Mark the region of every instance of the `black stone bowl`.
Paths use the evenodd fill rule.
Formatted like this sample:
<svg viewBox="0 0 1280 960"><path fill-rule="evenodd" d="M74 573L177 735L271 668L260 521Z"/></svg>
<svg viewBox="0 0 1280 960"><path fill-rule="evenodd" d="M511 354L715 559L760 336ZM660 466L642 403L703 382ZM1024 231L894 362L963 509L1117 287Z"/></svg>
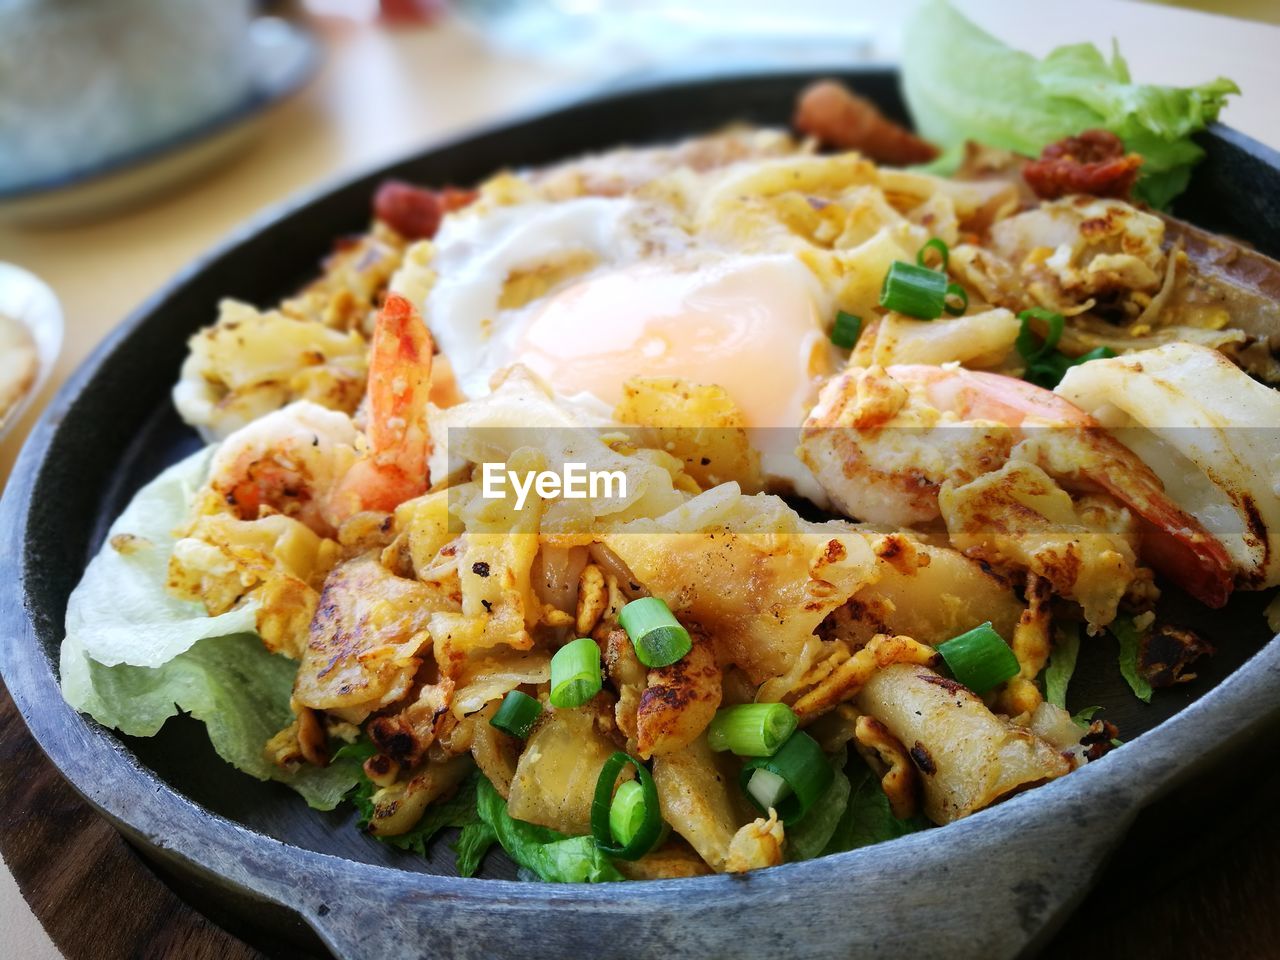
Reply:
<svg viewBox="0 0 1280 960"><path fill-rule="evenodd" d="M675 80L624 89L467 136L268 213L190 267L113 332L64 386L32 433L0 506L9 547L0 561L0 669L34 737L66 777L189 899L220 922L267 948L293 956L332 953L342 957L696 957L1008 957L1042 945L1081 896L1137 813L1203 767L1209 755L1256 737L1277 712L1280 648L1263 627L1260 597L1245 595L1212 618L1187 606L1183 618L1221 648L1197 680L1141 704L1122 686L1108 642L1088 643L1072 687L1073 707L1102 703L1130 743L1100 762L950 826L849 853L749 874L645 883L569 886L514 882L510 862L491 854L484 879L456 878L446 843L437 841L429 861L390 849L353 830L350 811L316 814L285 788L240 775L216 758L199 723L177 717L152 739L123 738L72 711L59 696L56 665L67 598L111 521L139 486L198 444L177 418L168 397L191 333L211 320L221 297L271 304L312 276L336 237L366 227L373 190L387 175L427 184L471 184L506 166L544 163L589 150L678 138L737 121L785 125L797 93L814 74L793 72ZM1181 215L1280 254L1280 155L1220 126L1202 138L1208 155L1179 206ZM905 116L892 70L833 71L897 119Z"/></svg>

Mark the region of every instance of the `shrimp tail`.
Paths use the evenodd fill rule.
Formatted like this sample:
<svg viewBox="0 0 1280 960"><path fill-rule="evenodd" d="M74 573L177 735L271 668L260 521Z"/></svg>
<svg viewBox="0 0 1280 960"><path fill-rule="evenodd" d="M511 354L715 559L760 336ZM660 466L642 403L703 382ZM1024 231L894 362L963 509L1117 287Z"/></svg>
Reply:
<svg viewBox="0 0 1280 960"><path fill-rule="evenodd" d="M425 492L430 482L426 460L431 446L426 416L434 345L430 333L409 300L396 294L389 294L378 316L372 340L368 384L367 447L362 456L335 487L330 499L330 510L337 523L360 511L390 512L401 503Z"/></svg>
<svg viewBox="0 0 1280 960"><path fill-rule="evenodd" d="M1182 533L1176 535L1154 524L1143 533L1144 555L1154 568L1177 584L1206 606L1217 610L1225 606L1232 592L1234 579L1230 558L1219 541L1211 536L1202 534L1189 539Z"/></svg>
<svg viewBox="0 0 1280 960"><path fill-rule="evenodd" d="M1100 489L1131 510L1142 521L1142 557L1151 567L1207 606L1220 609L1228 600L1235 580L1232 559L1221 542L1206 531L1198 519L1186 512L1170 496L1154 471L1090 417L1082 413L1090 425L1082 428L1074 423L1071 430L1052 429L1051 436L1065 452L1074 449L1086 451L1087 468L1066 469L1072 455L1055 463L1053 456L1039 464L1062 478ZM1077 443L1064 443L1065 437L1074 437Z"/></svg>
<svg viewBox="0 0 1280 960"><path fill-rule="evenodd" d="M1234 567L1230 556L1221 542L1206 531L1196 519L1183 511L1167 497L1157 478L1148 471L1133 473L1099 471L1093 478L1104 490L1129 507L1143 519L1142 555L1152 567L1206 606L1217 610L1227 603L1234 585Z"/></svg>
<svg viewBox="0 0 1280 960"><path fill-rule="evenodd" d="M406 298L394 293L388 295L378 317L372 341L368 388L369 398L368 436L371 451L377 459L405 464L412 463L420 452L424 458L430 444L426 435L425 404L430 384L433 344L430 334L418 313Z"/></svg>
<svg viewBox="0 0 1280 960"><path fill-rule="evenodd" d="M955 411L967 421L976 418L1024 428L1024 436L1035 436L1037 428L1046 428L1032 458L1054 478L1070 480L1081 486L1101 488L1143 520L1143 558L1156 570L1210 608L1219 608L1226 604L1234 585L1234 564L1224 545L1170 498L1156 473L1087 413L1059 395L997 373L904 364L888 368L888 375L901 382L923 384L930 402L940 409Z"/></svg>

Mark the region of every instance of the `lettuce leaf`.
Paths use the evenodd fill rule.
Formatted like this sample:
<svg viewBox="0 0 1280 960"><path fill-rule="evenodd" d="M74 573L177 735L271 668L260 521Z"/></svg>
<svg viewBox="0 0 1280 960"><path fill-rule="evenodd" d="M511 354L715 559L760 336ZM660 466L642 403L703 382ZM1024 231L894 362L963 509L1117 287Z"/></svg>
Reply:
<svg viewBox="0 0 1280 960"><path fill-rule="evenodd" d="M426 857L428 846L438 832L447 827L460 828L460 835L451 848L455 853L459 876L470 877L475 875L484 857L497 838L493 830L480 819L477 807L477 782L482 776L477 772L465 780L451 797L442 803L430 805L416 826L406 833L398 836L374 836L378 840L390 846ZM359 827L365 828L371 820L374 812L373 796L377 788L361 770L356 784L346 796L357 809ZM360 763L377 752L368 740L360 740L340 748L334 755L335 760L350 758Z"/></svg>
<svg viewBox="0 0 1280 960"><path fill-rule="evenodd" d="M959 147L968 139L1035 157L1046 144L1091 128L1106 128L1119 136L1128 150L1145 158L1136 193L1153 206L1164 207L1182 191L1203 151L1189 138L1217 118L1227 96L1241 92L1235 83L1222 77L1196 87L1178 88L1133 83L1125 60L1114 49L1110 61L1091 43L1058 47L1042 60L1011 48L973 24L945 0L927 0L908 23L903 40L903 89L918 131L944 148L946 160L953 164L959 159Z"/></svg>
<svg viewBox="0 0 1280 960"><path fill-rule="evenodd" d="M851 783L844 770L847 760L847 750L842 750L829 759L835 775L830 786L822 797L818 799L798 822L786 828L785 833L787 858L792 861L810 859L821 855L831 841L847 808L851 794Z"/></svg>
<svg viewBox="0 0 1280 960"><path fill-rule="evenodd" d="M451 846L455 853L458 875L464 877L474 877L488 851L497 840L496 832L486 823L478 821L463 826L457 841Z"/></svg>
<svg viewBox="0 0 1280 960"><path fill-rule="evenodd" d="M1120 672L1134 695L1144 702L1150 702L1153 694L1153 688L1147 679L1140 672L1140 661L1143 632L1138 629L1130 617L1117 617L1108 628L1119 644L1118 661Z"/></svg>
<svg viewBox="0 0 1280 960"><path fill-rule="evenodd" d="M1055 631L1055 637L1049 661L1044 674L1046 701L1065 710L1066 693L1077 662L1080 642L1078 624L1060 625Z"/></svg>
<svg viewBox="0 0 1280 960"><path fill-rule="evenodd" d="M1089 728L1095 715L1104 708L1100 706L1091 706L1083 709L1072 715L1072 721L1078 726L1085 730Z"/></svg>
<svg viewBox="0 0 1280 960"><path fill-rule="evenodd" d="M88 656L106 667L124 663L142 667L160 667L202 639L255 631L257 605L251 602L214 618L207 615L202 604L177 598L166 590L169 559L176 541L173 531L184 521L196 490L203 483L214 447L205 448L172 466L141 489L109 529L106 543L90 562L79 584L69 597L66 618L67 636Z"/></svg>
<svg viewBox="0 0 1280 960"><path fill-rule="evenodd" d="M591 836L567 837L551 829L517 820L509 816L506 802L485 777L477 779L477 810L481 821L487 825L508 855L520 866L548 882L599 882L620 881L624 879L605 854L600 851Z"/></svg>
<svg viewBox="0 0 1280 960"><path fill-rule="evenodd" d="M257 779L279 781L300 793L313 808L333 810L361 775L358 760L337 760L324 769L305 765L289 771L276 765L264 757L265 742L292 721L290 702L296 665L285 658L268 652L254 634L204 638L160 667L151 668L120 664L107 667L86 656L76 637L69 635L61 650L61 678L64 697L76 709L129 736L152 737L169 718L184 710L205 724L214 749L222 759Z"/></svg>
<svg viewBox="0 0 1280 960"><path fill-rule="evenodd" d="M429 805L418 823L406 833L393 836L379 836L375 838L390 846L426 857L429 844L440 831L448 827L464 829L481 823L477 811L477 793L476 784L480 774L474 774L461 783L455 792L446 800ZM357 808L359 815L358 826L366 827L373 816L372 796L377 787L361 771L359 781L348 797Z"/></svg>
<svg viewBox="0 0 1280 960"><path fill-rule="evenodd" d="M847 806L822 854L826 855L847 851L897 838L933 826L929 821L918 815L909 819L898 819L893 815L878 779L865 763L860 763L850 772L851 794Z"/></svg>
<svg viewBox="0 0 1280 960"><path fill-rule="evenodd" d="M165 589L168 561L175 540L172 532L183 520L208 468L211 447L182 460L141 489L109 531L107 542L93 559L68 602L66 634L59 657L62 694L74 708L129 736L152 737L169 718L184 710L205 724L216 753L238 769L256 778L281 781L299 792L314 808L333 809L359 777L359 762L347 758L322 769L305 766L291 772L276 766L262 755L267 740L292 721L290 699L297 665L266 650L252 631L257 621L253 604L210 618L201 604L175 599Z"/></svg>

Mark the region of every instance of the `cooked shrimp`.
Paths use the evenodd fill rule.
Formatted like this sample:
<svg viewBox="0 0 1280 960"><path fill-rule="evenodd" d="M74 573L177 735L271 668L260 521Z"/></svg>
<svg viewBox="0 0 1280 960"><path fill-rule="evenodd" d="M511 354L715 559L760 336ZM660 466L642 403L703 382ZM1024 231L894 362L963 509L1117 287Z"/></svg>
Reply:
<svg viewBox="0 0 1280 960"><path fill-rule="evenodd" d="M1231 561L1220 543L1167 495L1156 473L1089 415L1056 394L1012 377L951 367L906 365L851 370L827 384L803 430L799 456L814 472L832 500L850 516L866 521L895 524L931 523L941 515L937 496L944 481L962 484L1001 468L1009 459L1034 463L1060 484L1076 490L1105 492L1145 521L1143 544L1147 561L1208 606L1222 606L1231 590Z"/></svg>
<svg viewBox="0 0 1280 960"><path fill-rule="evenodd" d="M1060 396L1095 413L1109 429L1119 430L1124 442L1144 457L1184 507L1214 533L1232 559L1238 588L1257 589L1280 584L1280 443L1280 393L1256 381L1216 350L1188 343L1174 343L1128 356L1083 364L1069 371L1056 391Z"/></svg>
<svg viewBox="0 0 1280 960"><path fill-rule="evenodd" d="M255 420L226 438L212 461L208 490L215 496L198 504L198 513L220 512L229 506L236 515L245 520L278 513L293 517L323 536L332 536L343 521L362 510L388 511L426 490L429 441L426 419L432 348L431 337L407 300L391 294L380 313L373 340L368 389L368 424L363 451L358 451L359 433L349 416L302 400Z"/></svg>
<svg viewBox="0 0 1280 960"><path fill-rule="evenodd" d="M426 417L433 349L431 336L409 300L391 293L379 314L373 338L369 373L367 445L362 455L331 491L325 512L336 527L348 517L365 510L389 512L403 502L426 491L428 482L427 457L431 449Z"/></svg>
<svg viewBox="0 0 1280 960"><path fill-rule="evenodd" d="M196 515L231 512L242 520L254 520L276 513L295 518L322 536L331 536L333 529L325 515L324 495L357 461L356 445L358 433L349 416L308 401L299 401L261 417L231 434L219 447L211 462L209 479L204 495L196 500Z"/></svg>
<svg viewBox="0 0 1280 960"><path fill-rule="evenodd" d="M940 489L939 504L953 547L1015 577L1024 571L1048 582L1055 594L1078 602L1089 625L1103 627L1114 619L1119 603L1127 596L1144 596L1149 572L1139 567L1134 553L1139 540L1138 523L1131 513L1103 494L1085 495L1074 500L1039 465L1012 459L999 469L967 483L945 482ZM1013 638L1027 632L1020 623Z"/></svg>

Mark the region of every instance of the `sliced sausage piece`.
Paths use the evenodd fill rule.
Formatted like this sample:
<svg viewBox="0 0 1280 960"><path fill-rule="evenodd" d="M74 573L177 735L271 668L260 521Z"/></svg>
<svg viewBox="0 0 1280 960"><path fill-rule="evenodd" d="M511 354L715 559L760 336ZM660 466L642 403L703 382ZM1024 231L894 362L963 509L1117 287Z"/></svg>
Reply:
<svg viewBox="0 0 1280 960"><path fill-rule="evenodd" d="M798 99L792 125L799 131L816 138L824 145L844 150L857 150L876 162L899 166L928 162L939 154L937 148L900 125L886 118L872 102L855 94L836 81L824 80L813 84L804 90Z"/></svg>

